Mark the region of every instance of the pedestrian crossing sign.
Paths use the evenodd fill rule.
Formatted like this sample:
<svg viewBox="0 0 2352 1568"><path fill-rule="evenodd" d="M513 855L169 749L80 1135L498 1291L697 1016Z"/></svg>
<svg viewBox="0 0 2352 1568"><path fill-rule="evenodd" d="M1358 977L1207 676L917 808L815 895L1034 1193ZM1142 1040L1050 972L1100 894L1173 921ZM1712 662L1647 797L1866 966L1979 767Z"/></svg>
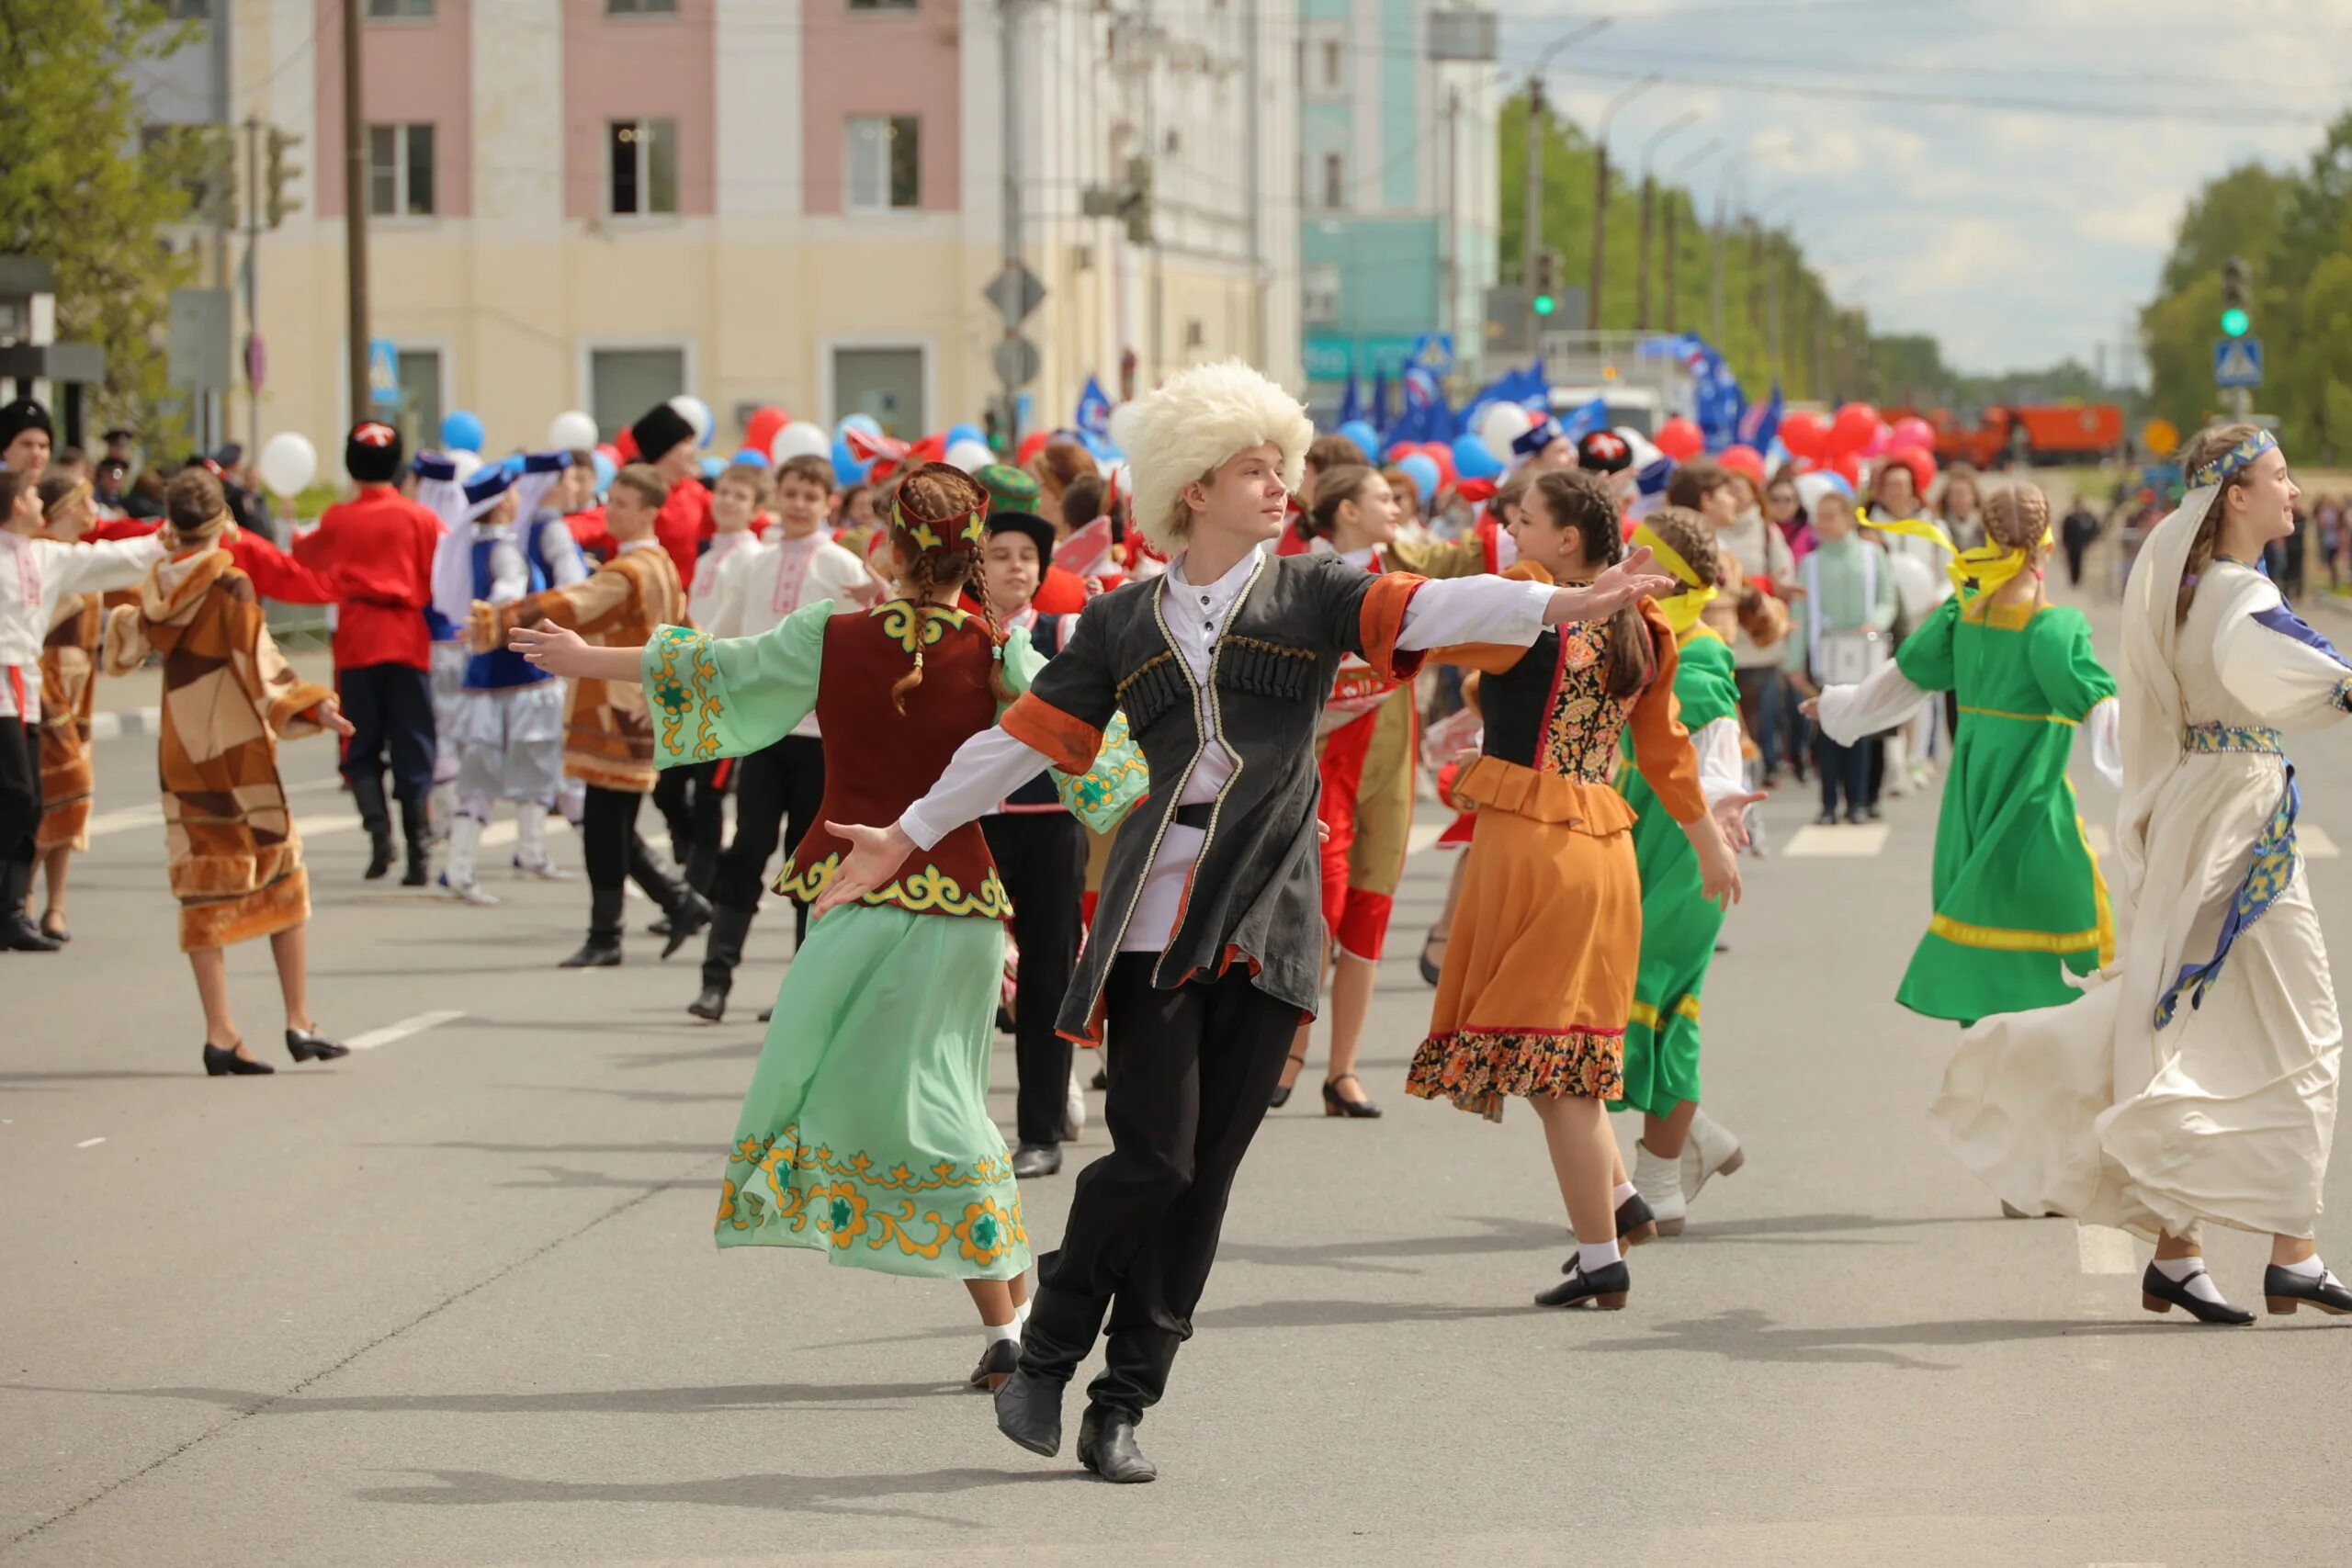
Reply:
<svg viewBox="0 0 2352 1568"><path fill-rule="evenodd" d="M2218 389L2255 388L2261 386L2264 380L2263 348L2260 339L2244 337L2217 339L2214 353L2214 380Z"/></svg>

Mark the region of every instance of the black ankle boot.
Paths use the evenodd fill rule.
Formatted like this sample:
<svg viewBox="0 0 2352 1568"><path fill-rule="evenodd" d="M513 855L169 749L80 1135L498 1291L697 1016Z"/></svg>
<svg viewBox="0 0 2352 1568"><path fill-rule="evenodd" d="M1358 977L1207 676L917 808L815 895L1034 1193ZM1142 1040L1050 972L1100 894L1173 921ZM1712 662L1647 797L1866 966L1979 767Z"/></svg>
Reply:
<svg viewBox="0 0 2352 1568"><path fill-rule="evenodd" d="M721 905L712 910L702 976L702 987L697 998L688 1008L689 1014L713 1021L722 1021L734 972L740 962L755 911Z"/></svg>
<svg viewBox="0 0 2352 1568"><path fill-rule="evenodd" d="M406 850L406 867L401 882L403 886L420 887L427 885L429 877L429 853L430 833L429 814L425 801L401 800L400 804L402 830Z"/></svg>
<svg viewBox="0 0 2352 1568"><path fill-rule="evenodd" d="M625 897L620 889L592 891L592 916L587 941L577 952L561 961L559 967L572 968L619 966L622 962L622 908Z"/></svg>
<svg viewBox="0 0 2352 1568"><path fill-rule="evenodd" d="M365 775L350 777L351 793L370 842L370 857L363 875L368 880L378 880L386 875L394 859L395 852L385 792L380 775Z"/></svg>
<svg viewBox="0 0 2352 1568"><path fill-rule="evenodd" d="M1143 1483L1157 1480L1157 1468L1141 1453L1135 1436L1135 1419L1124 1413L1091 1404L1082 1416L1076 1453L1082 1466L1107 1482L1117 1483Z"/></svg>
<svg viewBox="0 0 2352 1568"><path fill-rule="evenodd" d="M1021 1447L1048 1458L1057 1453L1061 1438L1061 1406L1066 1384L1040 1377L1023 1370L1016 1370L993 1395L999 1430Z"/></svg>

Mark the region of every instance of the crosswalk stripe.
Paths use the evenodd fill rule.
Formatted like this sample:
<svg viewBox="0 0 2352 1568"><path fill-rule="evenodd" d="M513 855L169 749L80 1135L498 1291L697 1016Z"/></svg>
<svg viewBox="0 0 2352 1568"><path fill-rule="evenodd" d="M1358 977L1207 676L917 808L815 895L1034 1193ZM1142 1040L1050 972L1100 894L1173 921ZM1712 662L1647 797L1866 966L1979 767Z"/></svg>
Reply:
<svg viewBox="0 0 2352 1568"><path fill-rule="evenodd" d="M159 826L163 820L161 805L153 803L94 815L85 829L90 838L104 837L131 829ZM340 787L340 779L310 780L287 786L287 795L313 793ZM307 834L311 830L306 824L302 830Z"/></svg>
<svg viewBox="0 0 2352 1568"><path fill-rule="evenodd" d="M1832 826L1810 824L1800 829L1781 853L1789 857L1865 858L1879 855L1890 837L1890 828L1882 822Z"/></svg>
<svg viewBox="0 0 2352 1568"><path fill-rule="evenodd" d="M1447 829L1447 824L1424 823L1414 826L1408 833L1408 857L1419 855L1433 847Z"/></svg>
<svg viewBox="0 0 2352 1568"><path fill-rule="evenodd" d="M354 1051L370 1050L396 1043L465 1016L461 1010L436 1010L422 1013L355 1037L345 1043Z"/></svg>
<svg viewBox="0 0 2352 1568"><path fill-rule="evenodd" d="M2298 846L2307 860L2325 860L2340 858L2342 852L2336 841L2320 826L2299 821L2295 830ZM2091 823L2086 826L2086 839L2093 852L2101 858L2113 854L2112 834L2104 823Z"/></svg>

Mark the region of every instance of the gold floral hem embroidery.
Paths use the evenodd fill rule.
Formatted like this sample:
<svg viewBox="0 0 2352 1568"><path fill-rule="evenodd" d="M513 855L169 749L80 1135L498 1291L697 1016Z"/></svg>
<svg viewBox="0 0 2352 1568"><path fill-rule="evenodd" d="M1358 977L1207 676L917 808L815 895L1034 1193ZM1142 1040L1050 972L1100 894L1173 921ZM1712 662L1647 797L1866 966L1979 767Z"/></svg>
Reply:
<svg viewBox="0 0 2352 1568"><path fill-rule="evenodd" d="M1574 1096L1611 1102L1623 1097L1623 1032L1581 1027L1564 1031L1460 1031L1430 1036L1417 1048L1407 1076L1406 1091L1416 1098L1448 1100L1461 1109L1500 1122L1504 1101L1510 1097Z"/></svg>
<svg viewBox="0 0 2352 1568"><path fill-rule="evenodd" d="M968 893L956 879L928 864L922 869L865 895L859 902L870 906L891 906L915 912L996 919L1009 918L1013 906L995 870L991 867L977 892ZM812 865L801 867L788 858L772 889L775 892L804 902L815 902L838 869L841 858L837 852Z"/></svg>
<svg viewBox="0 0 2352 1568"><path fill-rule="evenodd" d="M714 690L718 671L705 634L683 626L665 626L659 629L654 644L656 663L650 687L660 718L662 754L668 756L688 756L697 761L712 760L721 749L716 725L724 706ZM679 735L691 716L696 728L691 748L680 746Z"/></svg>
<svg viewBox="0 0 2352 1568"><path fill-rule="evenodd" d="M872 1156L861 1151L843 1157L827 1145L810 1146L800 1140L797 1124L763 1137L745 1137L731 1148L715 1227L723 1238L730 1233L778 1232L845 1252L863 1241L867 1248L936 1261L953 1247L953 1257L984 1269L1026 1248L1028 1237L1009 1160L992 1153L967 1165L944 1160L918 1174L903 1162L879 1172ZM936 1207L913 1196L971 1188L1001 1189Z"/></svg>

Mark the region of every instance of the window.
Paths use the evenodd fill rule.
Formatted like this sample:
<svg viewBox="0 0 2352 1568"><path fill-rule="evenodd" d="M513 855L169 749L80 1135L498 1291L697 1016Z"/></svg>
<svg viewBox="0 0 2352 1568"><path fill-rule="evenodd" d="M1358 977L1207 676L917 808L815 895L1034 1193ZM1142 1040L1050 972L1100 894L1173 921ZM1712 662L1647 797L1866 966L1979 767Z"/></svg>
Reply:
<svg viewBox="0 0 2352 1568"><path fill-rule="evenodd" d="M854 12L899 11L914 11L917 7L917 0L848 0L848 9Z"/></svg>
<svg viewBox="0 0 2352 1568"><path fill-rule="evenodd" d="M373 216L425 217L435 214L435 127L429 123L370 126L368 130L368 210Z"/></svg>
<svg viewBox="0 0 2352 1568"><path fill-rule="evenodd" d="M607 16L674 16L676 12L676 0L605 0L605 9Z"/></svg>
<svg viewBox="0 0 2352 1568"><path fill-rule="evenodd" d="M915 116L851 118L845 140L845 209L854 212L876 212L898 209L914 209L921 207L920 151L920 121Z"/></svg>
<svg viewBox="0 0 2352 1568"><path fill-rule="evenodd" d="M678 347L593 349L589 360L589 405L601 434L608 438L628 427L650 409L686 390L684 350Z"/></svg>
<svg viewBox="0 0 2352 1568"><path fill-rule="evenodd" d="M416 19L432 17L435 12L435 0L367 0L366 16L369 20L385 19Z"/></svg>
<svg viewBox="0 0 2352 1568"><path fill-rule="evenodd" d="M1343 85L1343 47L1340 39L1325 39L1321 46L1323 67L1323 85L1326 89L1336 90Z"/></svg>
<svg viewBox="0 0 2352 1568"><path fill-rule="evenodd" d="M608 128L609 210L615 215L675 214L678 210L677 135L675 119L664 118L612 122Z"/></svg>
<svg viewBox="0 0 2352 1568"><path fill-rule="evenodd" d="M1327 209L1340 209L1347 204L1344 179L1344 161L1341 153L1328 152L1323 155L1322 204Z"/></svg>
<svg viewBox="0 0 2352 1568"><path fill-rule="evenodd" d="M1335 264L1313 264L1302 270L1302 311L1306 322L1317 324L1335 323L1339 318L1341 288L1341 269Z"/></svg>
<svg viewBox="0 0 2352 1568"><path fill-rule="evenodd" d="M397 372L401 399L402 424L412 450L439 446L438 433L442 416L442 357L439 350L401 347L397 355Z"/></svg>

